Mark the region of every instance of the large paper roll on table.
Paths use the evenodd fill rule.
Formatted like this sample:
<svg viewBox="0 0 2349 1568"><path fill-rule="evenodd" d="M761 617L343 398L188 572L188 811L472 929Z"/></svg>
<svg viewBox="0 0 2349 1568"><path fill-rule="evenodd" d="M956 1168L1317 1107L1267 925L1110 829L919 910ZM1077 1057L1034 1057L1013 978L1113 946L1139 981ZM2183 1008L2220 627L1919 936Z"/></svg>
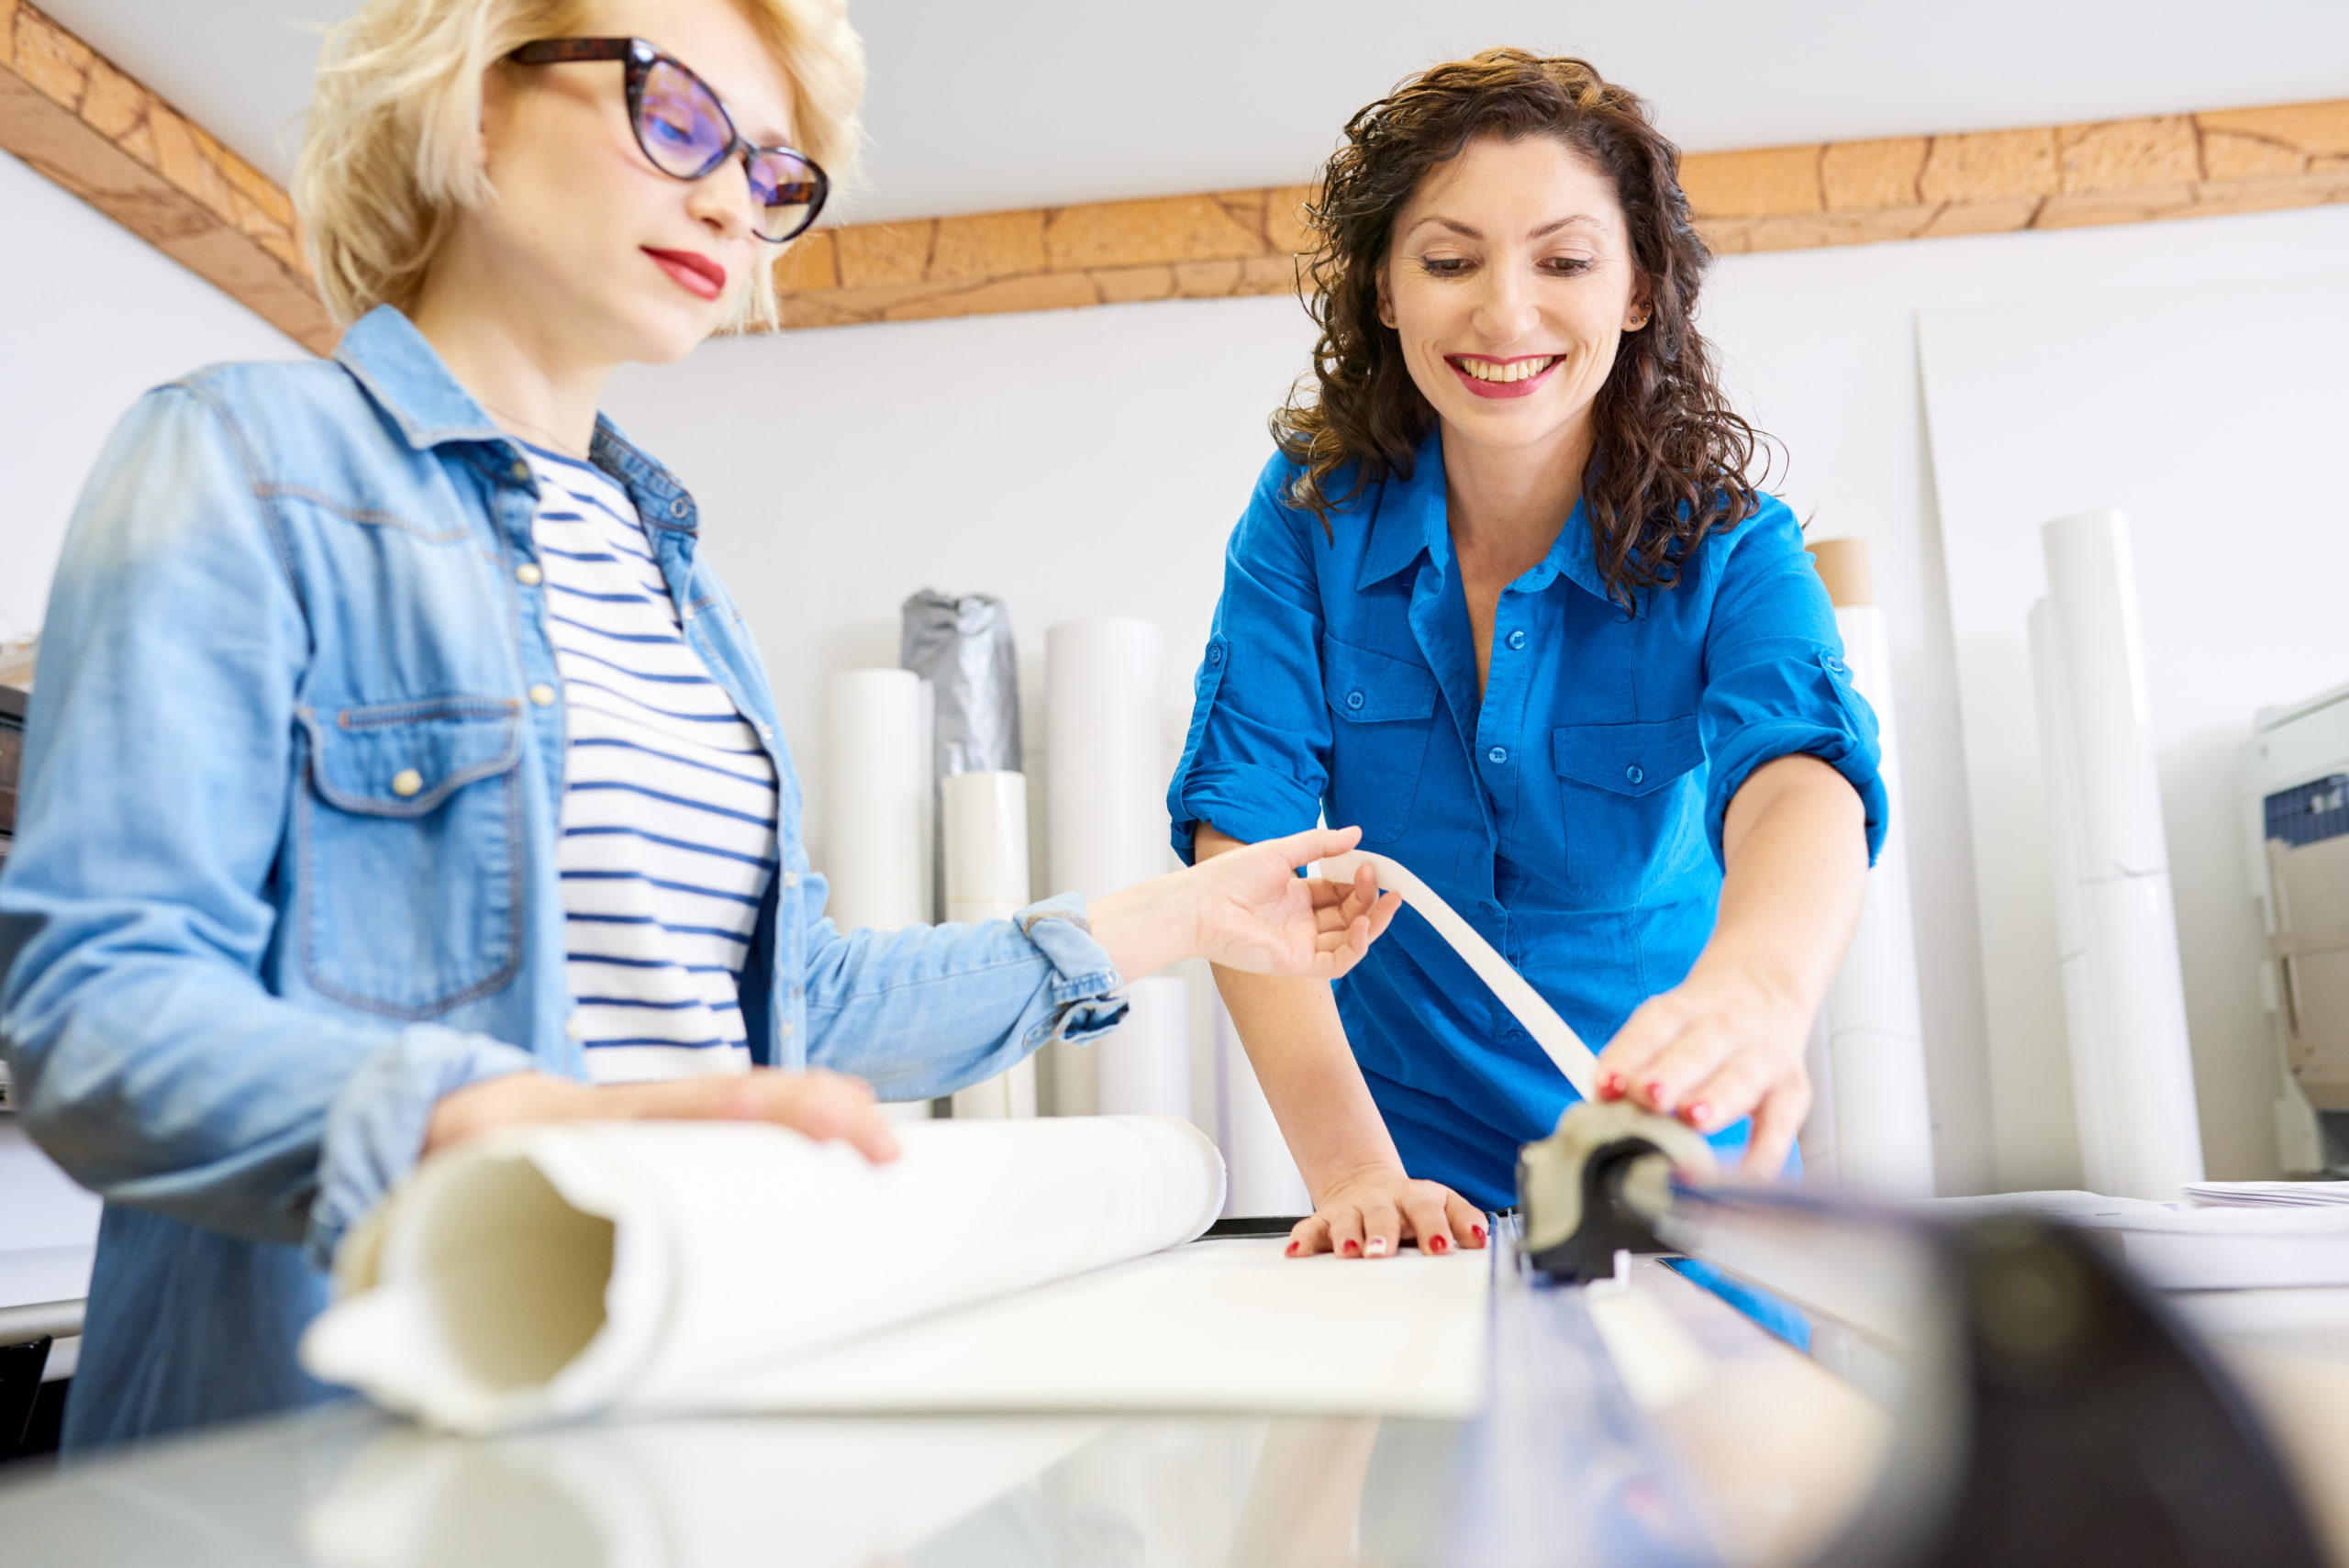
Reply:
<svg viewBox="0 0 2349 1568"><path fill-rule="evenodd" d="M922 684L913 673L876 667L838 672L830 677L824 759L827 783L826 871L831 886L828 912L841 929L863 928L894 929L928 921L930 885L923 871L931 773L923 732Z"/></svg>
<svg viewBox="0 0 2349 1568"><path fill-rule="evenodd" d="M2050 597L2032 619L2057 895L2059 937L2085 1179L2094 1190L2113 1195L2173 1201L2183 1185L2203 1179L2199 1118L2127 527L2121 513L2106 510L2057 519L2043 529Z"/></svg>
<svg viewBox="0 0 2349 1568"><path fill-rule="evenodd" d="M723 1408L744 1378L860 1335L1141 1256L1197 1238L1223 1207L1223 1167L1210 1141L1174 1118L918 1123L900 1129L901 1158L877 1167L843 1143L820 1144L773 1125L701 1122L551 1124L488 1135L429 1161L337 1262L341 1298L304 1336L302 1362L314 1374L452 1430L483 1431L598 1412Z"/></svg>
<svg viewBox="0 0 2349 1568"><path fill-rule="evenodd" d="M1049 878L1053 890L1099 898L1167 871L1169 851L1164 798L1168 780L1162 749L1158 632L1155 623L1140 617L1116 617L1068 622L1051 627L1047 634L1047 785ZM1099 1107L1097 1052L1054 1045L1054 1107L1060 1115L1090 1115Z"/></svg>

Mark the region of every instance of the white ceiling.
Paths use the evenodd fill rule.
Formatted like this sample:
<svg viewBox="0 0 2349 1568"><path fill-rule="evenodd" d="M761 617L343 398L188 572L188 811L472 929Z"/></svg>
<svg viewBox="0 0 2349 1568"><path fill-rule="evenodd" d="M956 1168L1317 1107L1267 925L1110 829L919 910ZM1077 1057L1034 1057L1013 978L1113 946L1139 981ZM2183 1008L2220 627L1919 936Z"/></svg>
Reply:
<svg viewBox="0 0 2349 1568"><path fill-rule="evenodd" d="M2349 4L2332 0L1983 0L1962 6L1864 0L1625 0L1605 6L1558 0L852 0L872 59L865 185L842 207L844 217L877 219L1306 182L1353 111L1422 64L1504 42L1583 55L1655 102L1666 130L1690 150L2037 124L2349 96ZM278 178L287 173L317 40L301 28L347 14L352 0L42 0L46 10Z"/></svg>

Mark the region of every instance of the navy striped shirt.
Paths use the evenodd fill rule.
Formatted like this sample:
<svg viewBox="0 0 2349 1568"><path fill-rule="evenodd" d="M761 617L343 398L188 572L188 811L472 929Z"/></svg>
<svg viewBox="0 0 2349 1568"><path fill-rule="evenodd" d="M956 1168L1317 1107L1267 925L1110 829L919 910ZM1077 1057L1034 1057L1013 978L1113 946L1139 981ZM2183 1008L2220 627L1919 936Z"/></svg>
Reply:
<svg viewBox="0 0 2349 1568"><path fill-rule="evenodd" d="M546 593L547 621L565 689L569 729L560 860L573 1036L583 1043L591 1082L610 1083L747 1071L751 1063L738 988L757 911L776 862L776 791L773 766L751 728L687 642L641 522L624 489L593 465L527 447L541 495L532 531Z"/></svg>

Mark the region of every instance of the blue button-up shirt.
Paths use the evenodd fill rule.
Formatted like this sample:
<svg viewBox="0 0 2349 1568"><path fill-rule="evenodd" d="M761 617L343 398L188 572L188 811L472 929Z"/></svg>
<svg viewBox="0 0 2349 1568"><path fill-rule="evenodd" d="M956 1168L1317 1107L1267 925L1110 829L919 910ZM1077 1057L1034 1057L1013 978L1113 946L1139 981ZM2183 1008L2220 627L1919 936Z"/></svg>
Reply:
<svg viewBox="0 0 2349 1568"><path fill-rule="evenodd" d="M1410 476L1370 486L1332 518L1334 536L1282 500L1297 469L1280 457L1269 463L1229 545L1224 590L1198 674L1193 723L1168 795L1175 848L1188 859L1198 823L1250 842L1329 823L1362 826L1364 845L1410 867L1486 938L1596 1050L1642 1001L1684 979L1713 929L1720 888L1722 822L1729 800L1757 766L1787 753L1813 754L1838 769L1863 797L1871 856L1885 830L1874 716L1848 682L1831 606L1787 506L1766 496L1756 517L1702 543L1674 588L1639 593L1635 612L1609 599L1584 512L1578 505L1546 559L1501 593L1482 697L1466 603L1452 549L1440 439L1429 439ZM1549 1132L1575 1093L1539 1047L1427 923L1410 911L1335 990L1349 1041L1408 1170L1491 1207L1512 1203L1517 1148ZM1741 1145L1742 1124L1716 1140Z"/></svg>
<svg viewBox="0 0 2349 1568"><path fill-rule="evenodd" d="M147 395L117 428L78 506L54 581L26 744L17 836L0 886L0 1040L35 1140L106 1203L67 1438L77 1446L276 1408L319 1396L294 1360L296 1335L325 1301L324 1265L342 1235L415 1161L436 1100L467 1083L523 1068L584 1077L570 1012L557 853L565 756L565 713L530 530L538 494L527 463L403 315L384 306L353 326L330 361L220 366ZM863 1074L888 1099L923 1099L1002 1072L1050 1038L1091 1039L1123 1015L1122 982L1069 896L1024 910L1019 922L843 933L821 914L828 888L802 848L799 792L759 657L733 601L699 553L697 509L676 478L604 426L592 453L638 508L687 640L769 750L780 789L777 851L740 985L754 1059Z"/></svg>

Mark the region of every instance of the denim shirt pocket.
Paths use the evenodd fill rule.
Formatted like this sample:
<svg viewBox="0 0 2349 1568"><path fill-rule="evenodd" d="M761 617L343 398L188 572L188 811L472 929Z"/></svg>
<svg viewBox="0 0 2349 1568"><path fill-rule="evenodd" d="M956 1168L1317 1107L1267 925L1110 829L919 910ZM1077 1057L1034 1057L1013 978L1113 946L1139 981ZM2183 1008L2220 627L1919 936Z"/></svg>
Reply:
<svg viewBox="0 0 2349 1568"><path fill-rule="evenodd" d="M1327 812L1331 828L1360 825L1365 844L1391 842L1403 835L1433 730L1439 691L1434 673L1421 665L1323 637L1323 693L1333 719Z"/></svg>
<svg viewBox="0 0 2349 1568"><path fill-rule="evenodd" d="M1707 853L1701 780L1691 776L1706 760L1697 716L1650 722L1566 726L1553 729L1553 760L1563 795L1567 885L1588 907L1625 909L1695 856Z"/></svg>
<svg viewBox="0 0 2349 1568"><path fill-rule="evenodd" d="M347 1006L398 1018L428 1018L501 988L515 975L520 956L524 862L519 765L522 728L518 703L495 697L451 697L337 710L298 709L307 756L295 806L296 914L301 968L320 995Z"/></svg>

